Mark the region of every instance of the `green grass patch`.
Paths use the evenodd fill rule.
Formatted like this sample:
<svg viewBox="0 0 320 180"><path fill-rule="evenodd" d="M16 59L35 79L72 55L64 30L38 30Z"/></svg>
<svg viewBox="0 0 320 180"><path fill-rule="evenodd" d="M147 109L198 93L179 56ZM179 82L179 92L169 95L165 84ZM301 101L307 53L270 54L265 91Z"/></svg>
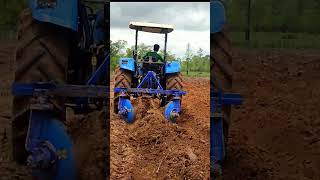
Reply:
<svg viewBox="0 0 320 180"><path fill-rule="evenodd" d="M231 32L230 34L233 46L243 47L262 48L320 48L320 34L300 33L291 33L271 32L252 32L251 35L251 40L249 44L245 39L245 32Z"/></svg>
<svg viewBox="0 0 320 180"><path fill-rule="evenodd" d="M183 71L182 70L182 75L188 77L210 77L210 72L203 72L189 71L188 75L187 72Z"/></svg>

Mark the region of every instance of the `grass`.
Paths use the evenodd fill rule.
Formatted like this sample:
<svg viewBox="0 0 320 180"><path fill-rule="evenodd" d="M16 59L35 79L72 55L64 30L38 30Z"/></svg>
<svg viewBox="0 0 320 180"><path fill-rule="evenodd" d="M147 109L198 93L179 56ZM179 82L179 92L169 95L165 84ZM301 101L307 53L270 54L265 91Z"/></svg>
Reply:
<svg viewBox="0 0 320 180"><path fill-rule="evenodd" d="M201 72L189 71L188 76L186 71L182 71L182 75L188 77L210 77L210 72Z"/></svg>
<svg viewBox="0 0 320 180"><path fill-rule="evenodd" d="M300 33L293 33L271 32L252 32L251 35L251 40L249 45L245 38L245 32L231 32L230 34L232 42L234 46L242 47L265 48L320 48L320 34Z"/></svg>
<svg viewBox="0 0 320 180"><path fill-rule="evenodd" d="M16 35L15 28L11 27L2 27L0 24L0 40L14 40L16 39Z"/></svg>

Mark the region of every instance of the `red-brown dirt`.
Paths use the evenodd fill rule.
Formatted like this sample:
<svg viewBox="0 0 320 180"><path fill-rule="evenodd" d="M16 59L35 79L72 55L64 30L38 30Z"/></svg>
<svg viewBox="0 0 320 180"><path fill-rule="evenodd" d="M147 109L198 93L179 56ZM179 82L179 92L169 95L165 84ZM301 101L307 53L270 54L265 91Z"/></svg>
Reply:
<svg viewBox="0 0 320 180"><path fill-rule="evenodd" d="M209 104L209 98L210 86L208 78L184 78L184 90L187 91L187 95L183 97L182 104L183 111L181 115L175 124L166 121L163 114L165 107L159 108L160 104L158 100L152 100L141 97L133 100L133 104L136 111L136 118L134 124L127 124L115 113L111 112L111 129L110 133L111 149L111 179L209 179L210 164L209 161L209 125L210 121Z"/></svg>
<svg viewBox="0 0 320 180"><path fill-rule="evenodd" d="M254 49L234 49L234 68L236 72L234 78L234 91L242 94L245 98L244 104L238 109L233 109L233 119L230 131L229 144L229 155L225 165L224 179L319 179L320 175L320 72L320 50L316 50Z"/></svg>
<svg viewBox="0 0 320 180"><path fill-rule="evenodd" d="M320 175L320 72L320 50L251 49L234 49L234 68L236 72L233 83L235 92L241 93L245 98L244 104L238 108L233 108L229 139L228 158L225 164L224 179L319 179ZM158 101L149 101L142 99L135 101L135 107L139 109L135 123L130 125L126 124L115 114L111 113L111 179L181 179L185 177L191 179L206 179L209 175L209 81L202 79L193 79L185 78L188 95L183 98L183 112L176 124L166 122L163 116L163 108L158 109ZM12 76L12 52L14 48L14 42L3 42L0 46L0 144L0 179L31 179L28 169L11 161L9 156L10 120L11 116L10 111L11 102L10 87ZM93 131L97 131L99 124L94 121L80 121L72 130L76 143L84 138L86 142L91 141L86 149L92 146L92 150L82 150L89 161L82 166L88 171L82 172L84 177L99 178L94 172L99 172L102 165L101 148L92 144L101 142L100 135L95 136ZM89 119L97 119L98 114L92 114ZM204 93L199 93L201 89ZM144 108L144 104L149 106ZM199 99L203 100L201 104Z"/></svg>

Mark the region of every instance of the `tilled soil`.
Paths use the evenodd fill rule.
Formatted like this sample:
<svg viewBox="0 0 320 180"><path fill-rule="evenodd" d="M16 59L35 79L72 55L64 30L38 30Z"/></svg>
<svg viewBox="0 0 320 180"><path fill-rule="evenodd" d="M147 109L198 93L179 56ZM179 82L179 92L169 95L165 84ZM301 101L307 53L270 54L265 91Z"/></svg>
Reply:
<svg viewBox="0 0 320 180"><path fill-rule="evenodd" d="M0 47L0 179L31 179L30 172L26 167L13 162L11 160L10 147L11 129L10 125L11 121L11 98L12 98L10 90L11 81L13 77L12 70L13 72L13 51L15 48L15 41L4 41L6 42L1 42Z"/></svg>
<svg viewBox="0 0 320 180"><path fill-rule="evenodd" d="M73 113L68 111L66 126L73 140L76 158L80 175L80 179L86 180L89 179L103 179L105 176L105 172L104 168L106 164L105 160L106 152L107 154L105 145L107 144L105 134L106 129L103 127L104 119L102 116L102 112L97 112L91 113L85 116L74 115ZM24 165L18 164L12 161L10 150L11 110L11 104L12 98L10 88L13 77L13 64L14 52L16 43L13 41L0 42L0 119L0 179L32 179L30 170Z"/></svg>
<svg viewBox="0 0 320 180"><path fill-rule="evenodd" d="M240 49L234 49L234 67L235 71L234 84L234 91L242 94L245 98L244 104L238 108L233 108L232 121L229 135L228 158L225 164L224 179L320 179L320 109L320 50ZM142 99L133 100L138 113L135 123L128 125L116 115L111 112L111 179L118 179L190 179L208 179L209 173L209 80L185 78L185 89L189 94L183 98L183 112L176 124L168 123L163 116L164 109L159 107L159 102ZM0 179L31 179L29 170L25 167L12 162L9 154L11 94L9 89L12 77L12 52L14 48L14 42L1 42L0 49L0 167ZM100 179L103 163L101 130L99 113L89 114L89 118L83 117L71 118L71 131L77 147L84 147L79 149L81 174L86 179Z"/></svg>
<svg viewBox="0 0 320 180"><path fill-rule="evenodd" d="M111 112L111 132L110 136L111 146L110 150L111 158L111 179L193 179L209 179L210 172L209 149L210 120L209 105L210 107L209 98L210 86L208 78L184 78L184 90L187 91L187 95L183 97L182 104L182 113L176 124L168 122L163 115L164 107L160 108L160 104L158 100L147 99L142 97L132 100L136 113L135 123L131 124L127 124L115 113ZM112 81L111 87L114 85Z"/></svg>
<svg viewBox="0 0 320 180"><path fill-rule="evenodd" d="M229 138L228 160L225 165L224 179L319 179L320 175L320 72L320 50L309 50L251 49L234 49L234 67L235 71L234 84L234 91L242 94L245 98L244 104L238 109L233 108L232 121Z"/></svg>

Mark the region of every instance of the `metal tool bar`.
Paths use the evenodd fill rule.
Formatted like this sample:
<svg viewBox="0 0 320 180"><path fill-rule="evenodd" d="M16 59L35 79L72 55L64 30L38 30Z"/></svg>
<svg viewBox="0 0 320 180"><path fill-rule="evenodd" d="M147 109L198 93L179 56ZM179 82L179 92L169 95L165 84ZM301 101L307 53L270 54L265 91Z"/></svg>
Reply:
<svg viewBox="0 0 320 180"><path fill-rule="evenodd" d="M180 95L185 95L186 93L186 91L178 90L169 90L153 89L137 88L116 88L115 87L114 92L118 93L122 92L135 93L141 93L156 94L173 95L173 94Z"/></svg>
<svg viewBox="0 0 320 180"><path fill-rule="evenodd" d="M51 95L63 97L100 97L109 98L109 92L110 90L108 86L100 86L94 85L96 86L74 85L58 85L51 83L37 83L31 84L19 83L15 83L12 87L12 93L17 96L33 96L38 94Z"/></svg>
<svg viewBox="0 0 320 180"><path fill-rule="evenodd" d="M222 105L241 105L243 101L243 97L239 94L235 93L227 93L215 92L211 92L211 103L217 102L217 101Z"/></svg>

